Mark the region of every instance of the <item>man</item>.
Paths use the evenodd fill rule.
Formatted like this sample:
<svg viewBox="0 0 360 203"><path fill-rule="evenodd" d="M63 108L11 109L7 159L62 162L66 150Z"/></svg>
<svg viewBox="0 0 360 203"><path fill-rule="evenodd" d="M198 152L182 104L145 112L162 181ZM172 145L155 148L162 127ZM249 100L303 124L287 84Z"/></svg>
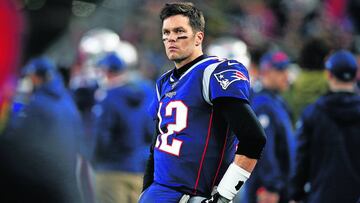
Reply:
<svg viewBox="0 0 360 203"><path fill-rule="evenodd" d="M298 141L295 173L292 179L292 186L291 198L296 201L303 201L311 203L324 202L330 203L341 202L356 202L360 196L360 160L358 156L360 152L360 96L355 94L355 77L358 67L355 58L349 51L343 50L339 50L332 54L327 60L325 64L330 92L322 96L314 103L305 108L300 121L296 132ZM305 185L310 186L305 193L304 189Z"/></svg>
<svg viewBox="0 0 360 203"><path fill-rule="evenodd" d="M146 97L142 87L135 83L130 82L125 63L116 53L112 52L107 54L99 61L98 65L104 72L106 80L104 98L94 107L96 114L96 129L97 141L95 149L95 154L94 167L96 171L96 191L98 202L105 203L136 203L142 188L142 180L144 169L143 157L142 153L145 145L146 137L153 133L148 128L148 122L152 121L146 117L146 112L145 103Z"/></svg>
<svg viewBox="0 0 360 203"><path fill-rule="evenodd" d="M205 56L202 50L205 22L202 13L190 3L174 3L165 5L161 12L160 17L162 21L162 36L167 56L175 64L175 68L162 75L156 85L157 97L150 109L158 127L147 169L144 179L144 191L139 201L148 203L155 202L177 202L190 196L199 196L209 198L203 202L227 202L231 201L242 185L249 177L259 158L266 140L263 130L255 115L248 104L249 88L250 87L248 73L245 67L237 61ZM215 194L211 196L212 191L217 184L218 188ZM236 150L237 137L240 140Z"/></svg>
<svg viewBox="0 0 360 203"><path fill-rule="evenodd" d="M78 150L78 137L82 132L80 115L76 108L75 104L65 88L53 62L50 59L43 57L31 59L24 69L24 74L29 77L34 88L29 101L20 112L13 114L4 136L4 141L10 151L2 153L0 159L4 161L1 168L1 185L2 191L1 202L21 202L30 200L34 202L81 202L80 195L77 185L75 171L76 173L76 158Z"/></svg>
<svg viewBox="0 0 360 203"><path fill-rule="evenodd" d="M288 68L290 64L288 56L283 51L271 51L263 55L260 60L260 72L259 76L262 86L262 90L254 93L251 104L261 123L265 131L267 138L267 143L264 149L262 158L257 165L250 180L246 184L247 197L249 202L287 202L286 197L286 190L291 164L293 160L294 144L294 139L290 113L286 103L280 94L288 89L289 85L288 78Z"/></svg>

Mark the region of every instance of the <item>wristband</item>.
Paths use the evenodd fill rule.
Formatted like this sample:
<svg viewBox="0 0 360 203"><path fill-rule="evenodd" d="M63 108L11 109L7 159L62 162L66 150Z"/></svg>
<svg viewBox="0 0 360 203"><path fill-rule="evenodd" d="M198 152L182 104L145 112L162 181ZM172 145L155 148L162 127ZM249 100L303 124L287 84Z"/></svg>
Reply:
<svg viewBox="0 0 360 203"><path fill-rule="evenodd" d="M222 196L230 200L232 200L237 193L240 189L241 187L250 176L251 173L248 172L239 166L234 163L231 163L226 172L220 182L217 188L217 190L221 196Z"/></svg>

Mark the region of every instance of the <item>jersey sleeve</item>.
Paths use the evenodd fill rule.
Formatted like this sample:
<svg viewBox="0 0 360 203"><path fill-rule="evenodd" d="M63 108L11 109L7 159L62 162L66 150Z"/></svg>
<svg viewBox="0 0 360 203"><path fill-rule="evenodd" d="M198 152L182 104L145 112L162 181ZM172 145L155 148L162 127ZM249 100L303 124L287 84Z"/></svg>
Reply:
<svg viewBox="0 0 360 203"><path fill-rule="evenodd" d="M219 97L232 97L244 100L249 102L250 86L250 80L248 72L244 65L234 60L228 60L221 63L215 68L210 77L209 84L209 96L210 102Z"/></svg>

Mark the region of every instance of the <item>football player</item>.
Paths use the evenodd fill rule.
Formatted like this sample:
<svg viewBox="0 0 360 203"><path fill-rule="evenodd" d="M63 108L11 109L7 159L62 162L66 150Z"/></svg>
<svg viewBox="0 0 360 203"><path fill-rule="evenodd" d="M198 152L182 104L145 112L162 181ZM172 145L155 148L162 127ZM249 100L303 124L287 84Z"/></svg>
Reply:
<svg viewBox="0 0 360 203"><path fill-rule="evenodd" d="M230 60L204 55L202 49L202 44L204 37L205 22L202 12L191 3L174 3L165 5L161 12L160 17L162 21L162 37L166 53L169 59L174 62L175 67L160 77L156 85L157 97L151 107L151 112L157 123L157 130L144 179L144 190L138 202L179 202L190 198L189 203L196 198L204 202L230 202L243 184L248 179L260 156L266 141L264 132L249 104L250 79L245 66L235 60Z"/></svg>

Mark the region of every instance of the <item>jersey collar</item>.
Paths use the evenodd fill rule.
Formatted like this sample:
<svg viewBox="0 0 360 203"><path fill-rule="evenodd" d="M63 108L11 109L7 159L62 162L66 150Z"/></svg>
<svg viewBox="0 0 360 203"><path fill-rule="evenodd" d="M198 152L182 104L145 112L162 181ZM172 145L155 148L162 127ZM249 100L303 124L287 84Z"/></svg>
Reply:
<svg viewBox="0 0 360 203"><path fill-rule="evenodd" d="M174 81L178 80L185 72L195 64L200 61L206 58L206 55L202 55L198 57L192 61L177 69L175 67L171 76L171 80Z"/></svg>

